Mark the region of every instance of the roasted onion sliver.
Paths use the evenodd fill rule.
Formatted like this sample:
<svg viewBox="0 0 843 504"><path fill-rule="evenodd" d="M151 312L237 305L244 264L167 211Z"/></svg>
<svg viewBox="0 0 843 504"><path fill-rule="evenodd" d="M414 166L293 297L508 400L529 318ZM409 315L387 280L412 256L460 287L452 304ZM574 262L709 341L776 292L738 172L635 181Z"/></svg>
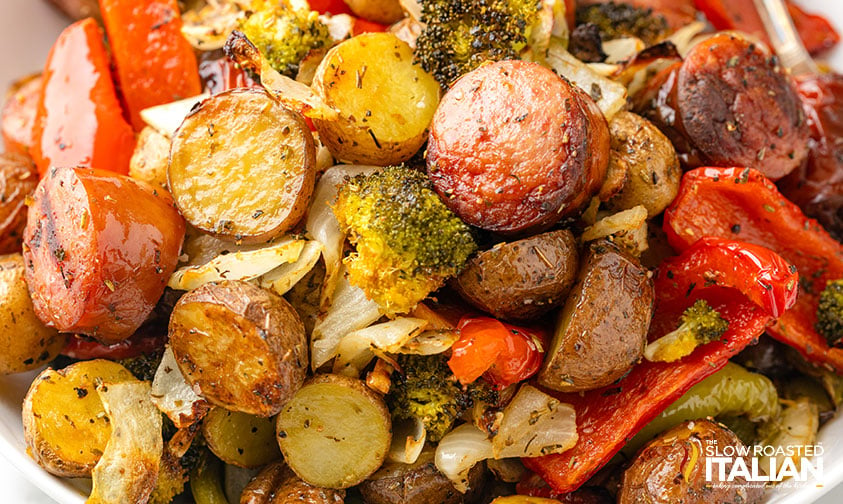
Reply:
<svg viewBox="0 0 843 504"><path fill-rule="evenodd" d="M387 457L388 461L406 464L412 464L416 462L424 447L426 439L426 431L421 420L415 418L411 420L393 421L393 433L392 442Z"/></svg>
<svg viewBox="0 0 843 504"><path fill-rule="evenodd" d="M157 481L160 461L163 453L162 416L150 399L150 383L141 381L99 385L97 389L112 427L112 433L101 458L92 471L93 488L86 503L91 504L135 503L146 502L154 489Z"/></svg>
<svg viewBox="0 0 843 504"><path fill-rule="evenodd" d="M576 444L578 437L576 426L576 415L573 407L558 400L530 385L524 384L504 410L498 433L492 438L493 458L533 457L564 452Z"/></svg>
<svg viewBox="0 0 843 504"><path fill-rule="evenodd" d="M166 137L171 138L180 125L196 104L210 97L211 96L207 93L189 98L144 109L140 113L141 117L147 124Z"/></svg>
<svg viewBox="0 0 843 504"><path fill-rule="evenodd" d="M337 197L339 187L345 179L361 174L370 174L380 168L375 166L345 165L337 165L326 170L320 179L316 186L305 224L307 235L323 245L322 253L325 260L326 272L321 298L321 305L324 309L330 300L339 278L338 274L341 267L343 245L346 237L341 230L331 207L334 203Z"/></svg>
<svg viewBox="0 0 843 504"><path fill-rule="evenodd" d="M250 280L258 277L284 264L294 262L298 259L305 245L305 240L286 238L279 242L262 248L248 251L238 251L218 256L202 266L189 266L180 268L172 274L168 282L170 288L181 290L192 290L207 283L225 280Z"/></svg>
<svg viewBox="0 0 843 504"><path fill-rule="evenodd" d="M427 322L421 319L408 317L402 317L393 320L353 331L342 338L337 347L337 354L333 369L334 373L357 377L363 369L375 356L374 351L397 353L415 337L421 334Z"/></svg>
<svg viewBox="0 0 843 504"><path fill-rule="evenodd" d="M308 241L304 246L297 260L293 262L279 266L260 277L259 282L261 287L273 290L277 295L283 295L287 292L307 274L316 264L321 256L322 245L318 242L314 241Z"/></svg>
<svg viewBox="0 0 843 504"><path fill-rule="evenodd" d="M186 381L178 366L172 349L168 346L163 354L161 362L155 374L150 394L152 402L180 429L188 427L202 419L210 407L207 401L199 396Z"/></svg>
<svg viewBox="0 0 843 504"><path fill-rule="evenodd" d="M317 369L336 355L337 347L344 336L354 331L368 326L380 318L382 314L377 303L367 298L365 292L358 287L350 285L342 268L339 274L340 280L333 294L333 298L327 310L317 321L312 332L311 342L311 365L313 370Z"/></svg>
<svg viewBox="0 0 843 504"><path fill-rule="evenodd" d="M437 469L450 480L456 489L465 494L468 490L468 473L475 464L485 459L492 458L493 452L492 442L488 438L486 434L472 424L466 423L455 428L441 439L436 449L434 462Z"/></svg>

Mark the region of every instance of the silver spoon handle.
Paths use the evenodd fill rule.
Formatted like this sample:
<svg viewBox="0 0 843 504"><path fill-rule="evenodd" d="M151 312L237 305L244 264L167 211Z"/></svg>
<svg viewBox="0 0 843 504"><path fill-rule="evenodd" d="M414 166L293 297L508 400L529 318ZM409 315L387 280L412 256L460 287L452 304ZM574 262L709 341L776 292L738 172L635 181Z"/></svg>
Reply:
<svg viewBox="0 0 843 504"><path fill-rule="evenodd" d="M815 74L819 71L816 65L805 48L797 32L783 0L753 0L760 16L772 45L782 64L791 70L794 75L809 74Z"/></svg>

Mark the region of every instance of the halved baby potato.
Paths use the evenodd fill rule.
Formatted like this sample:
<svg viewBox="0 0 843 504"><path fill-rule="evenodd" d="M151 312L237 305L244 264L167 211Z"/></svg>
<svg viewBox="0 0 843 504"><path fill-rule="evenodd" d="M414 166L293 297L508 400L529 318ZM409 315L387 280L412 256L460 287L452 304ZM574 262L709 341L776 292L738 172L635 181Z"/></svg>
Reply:
<svg viewBox="0 0 843 504"><path fill-rule="evenodd" d="M304 327L296 311L283 298L249 283L233 280L206 284L183 295L172 311L169 326L170 345L177 363L186 380L198 393L212 404L231 410L264 417L275 416L304 382L308 362L306 337Z"/></svg>
<svg viewBox="0 0 843 504"><path fill-rule="evenodd" d="M313 136L300 114L284 107L266 92L258 89L234 89L206 99L186 118L173 137L168 170L168 183L177 206L188 222L201 230L227 240L247 243L262 242L291 229L301 218L308 208L315 182L315 146Z"/></svg>
<svg viewBox="0 0 843 504"><path fill-rule="evenodd" d="M439 102L439 85L433 77L413 62L413 50L405 43L390 33L369 33L356 36L333 47L327 54L316 71L312 87L327 105L339 111L339 118L332 120L313 119L321 140L338 160L353 164L367 164L383 166L399 164L411 158L427 139L428 128Z"/></svg>
<svg viewBox="0 0 843 504"><path fill-rule="evenodd" d="M112 361L98 359L87 361L80 361L60 370L46 369L35 378L24 400L22 415L24 434L29 453L45 469L54 475L66 477L88 477L102 455L111 436L112 428L96 388L99 383L115 383L137 380L124 366Z"/></svg>

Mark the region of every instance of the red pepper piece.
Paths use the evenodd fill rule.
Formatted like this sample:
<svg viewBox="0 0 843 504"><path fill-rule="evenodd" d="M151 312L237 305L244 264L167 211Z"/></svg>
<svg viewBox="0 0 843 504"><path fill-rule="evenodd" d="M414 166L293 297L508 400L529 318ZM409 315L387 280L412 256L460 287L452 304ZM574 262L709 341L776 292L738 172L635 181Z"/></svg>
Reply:
<svg viewBox="0 0 843 504"><path fill-rule="evenodd" d="M308 3L311 10L321 13L336 15L343 14L354 15L344 0L308 0Z"/></svg>
<svg viewBox="0 0 843 504"><path fill-rule="evenodd" d="M655 339L676 328L682 311L699 299L704 299L729 322L729 327L720 340L700 346L693 353L674 363L644 361L634 366L628 375L615 384L581 393L549 393L575 408L580 437L576 445L568 452L523 460L525 465L538 474L558 493L573 492L598 470L645 425L696 383L723 367L730 358L760 336L773 318L773 312L787 309L793 302L794 295L759 295L758 286L760 281L772 281L774 293L787 292L787 285L798 282L798 276L782 258L766 248L718 239L703 239L679 256L666 260L659 268L655 278L656 306L649 337ZM739 258L736 265L729 262L731 254Z"/></svg>
<svg viewBox="0 0 843 504"><path fill-rule="evenodd" d="M36 114L32 154L41 177L53 166L85 166L124 174L128 172L129 162L134 150L135 141L132 128L124 118L111 76L110 63L103 41L103 33L91 17L71 25L62 32L51 50L42 76L43 87Z"/></svg>
<svg viewBox="0 0 843 504"><path fill-rule="evenodd" d="M462 319L457 327L461 337L452 347L452 355L448 362L449 367L462 384L471 383L483 375L491 383L502 388L529 378L538 371L542 363L546 338L541 331L503 323L494 318L481 316L469 316Z"/></svg>
<svg viewBox="0 0 843 504"><path fill-rule="evenodd" d="M843 349L829 347L825 339L814 330L819 296L829 281L843 278L843 246L835 240L815 221L805 216L801 210L782 196L771 182L758 171L742 168L716 168L706 167L687 172L683 177L678 196L665 212L664 226L670 245L680 251L686 249L702 236L717 236L740 240L765 246L775 251L796 267L801 277L799 292L795 306L781 315L779 320L766 331L776 339L795 348L809 361L830 367L843 374Z"/></svg>
<svg viewBox="0 0 843 504"><path fill-rule="evenodd" d="M194 50L180 32L182 25L177 0L100 0L100 7L117 69L117 75L133 127L138 132L146 125L139 115L142 109L197 95L202 92Z"/></svg>
<svg viewBox="0 0 843 504"><path fill-rule="evenodd" d="M704 13L713 26L719 30L740 30L755 36L759 38L769 45L769 40L759 14L755 7L753 0L694 0L695 7ZM807 13L791 2L787 2L788 11L792 18L797 31L803 43L812 55L832 47L839 41L840 37L828 20L819 15Z"/></svg>
<svg viewBox="0 0 843 504"><path fill-rule="evenodd" d="M361 18L354 17L350 35L355 36L364 33L370 33L385 32L388 28L388 26Z"/></svg>

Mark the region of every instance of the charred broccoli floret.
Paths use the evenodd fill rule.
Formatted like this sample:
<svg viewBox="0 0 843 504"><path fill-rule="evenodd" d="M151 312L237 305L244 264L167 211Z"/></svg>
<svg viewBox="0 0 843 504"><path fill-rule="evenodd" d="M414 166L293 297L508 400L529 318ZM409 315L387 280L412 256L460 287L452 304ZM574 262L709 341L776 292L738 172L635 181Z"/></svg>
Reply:
<svg viewBox="0 0 843 504"><path fill-rule="evenodd" d="M728 321L722 318L719 313L710 306L705 300L699 299L682 314L680 327L647 345L644 355L647 360L656 361L672 362L690 354L697 346L713 341L721 337L728 327Z"/></svg>
<svg viewBox="0 0 843 504"><path fill-rule="evenodd" d="M830 346L835 346L840 344L843 339L843 279L828 282L820 296L817 311L817 321L815 327L820 334L825 337Z"/></svg>
<svg viewBox="0 0 843 504"><path fill-rule="evenodd" d="M577 6L576 12L576 21L577 25L588 23L595 25L600 30L602 39L608 40L633 36L639 38L649 46L658 42L668 35L669 31L666 19L662 15L654 13L652 9L640 7L625 3L607 2L595 4Z"/></svg>
<svg viewBox="0 0 843 504"><path fill-rule="evenodd" d="M332 41L328 28L319 18L317 12L302 8L294 8L287 0L252 0L251 8L246 17L240 21L240 29L268 60L274 69L285 75L293 76L297 73L300 61L312 50L330 47Z"/></svg>
<svg viewBox="0 0 843 504"><path fill-rule="evenodd" d="M394 419L420 419L426 428L428 440L436 442L451 430L456 420L477 401L493 404L497 402L497 392L482 379L463 387L453 375L442 355L432 355L428 356L401 354L397 360L400 370L393 373L390 391L386 398L390 410Z"/></svg>
<svg viewBox="0 0 843 504"><path fill-rule="evenodd" d="M158 351L118 360L118 362L129 370L137 379L147 381L152 381L163 356L163 350Z"/></svg>
<svg viewBox="0 0 843 504"><path fill-rule="evenodd" d="M422 172L404 167L389 167L372 174L354 177L341 186L333 210L342 229L349 233L350 240L357 249L345 259L350 283L359 287L389 315L408 312L431 292L441 287L446 279L459 273L469 257L477 248L469 227L447 208L434 191L428 178Z"/></svg>
<svg viewBox="0 0 843 504"><path fill-rule="evenodd" d="M472 70L487 60L495 61L518 58L520 53L528 44L529 31L537 19L541 0L421 0L421 22L425 25L416 42L416 59L426 71L432 74L444 88L460 76Z"/></svg>

